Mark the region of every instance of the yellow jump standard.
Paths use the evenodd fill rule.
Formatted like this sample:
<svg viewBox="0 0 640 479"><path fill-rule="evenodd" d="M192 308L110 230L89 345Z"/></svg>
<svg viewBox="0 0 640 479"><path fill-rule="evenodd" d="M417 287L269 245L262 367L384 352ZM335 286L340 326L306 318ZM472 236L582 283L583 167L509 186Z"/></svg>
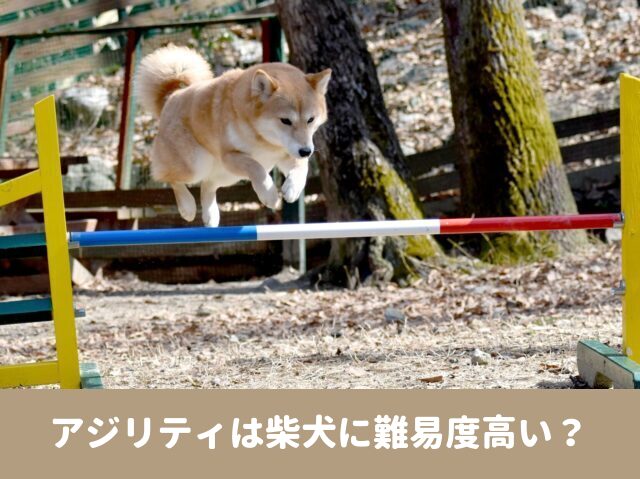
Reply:
<svg viewBox="0 0 640 479"><path fill-rule="evenodd" d="M612 214L534 217L331 223L204 228L188 228L173 230L115 231L67 234L66 227L54 100L52 96L36 104L35 110L40 169L0 185L0 206L41 191L45 222L45 235L18 235L0 238L0 253L32 255L39 248L46 251L49 263L51 298L0 303L0 324L6 324L53 319L58 360L0 367L0 387L25 386L58 383L64 388L101 387L101 379L94 364L79 367L69 259L69 246L89 247L99 245L184 243L234 241L259 241L304 238L331 238L425 234L440 234L506 231L532 231L562 229L583 229L614 226L623 227L622 257L623 279L620 291L624 296L622 353L595 341L581 341L578 345L578 366L582 377L593 387L640 388L640 282L636 273L640 267L640 193L633 187L640 181L640 80L623 74L621 78L622 196L623 213Z"/></svg>
<svg viewBox="0 0 640 479"><path fill-rule="evenodd" d="M597 341L580 341L577 350L578 367L580 375L591 387L640 388L640 308L640 79L623 74L621 78L621 91L620 95L621 111L621 191L624 220L622 235L622 281L618 291L623 297L622 351L618 351Z"/></svg>
<svg viewBox="0 0 640 479"><path fill-rule="evenodd" d="M39 250L46 253L50 280L50 299L15 301L8 303L0 303L0 308L4 308L3 317L21 317L32 321L53 320L55 336L57 360L0 366L0 387L13 387L58 384L63 388L101 387L101 379L94 364L82 365L82 375L79 363L72 289L68 239L67 234L58 141L58 136L54 97L50 96L35 104L35 121L39 160L39 169L9 181L0 184L0 206L41 192L44 215L45 235L19 235L2 238L1 251L11 251L15 255L22 251L28 256Z"/></svg>

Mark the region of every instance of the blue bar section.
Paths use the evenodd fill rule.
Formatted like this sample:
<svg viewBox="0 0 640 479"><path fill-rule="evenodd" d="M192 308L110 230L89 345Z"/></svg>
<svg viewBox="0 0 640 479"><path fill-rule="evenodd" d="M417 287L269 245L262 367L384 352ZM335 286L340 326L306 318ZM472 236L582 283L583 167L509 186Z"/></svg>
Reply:
<svg viewBox="0 0 640 479"><path fill-rule="evenodd" d="M70 242L77 243L82 247L137 245L206 243L257 241L257 226L251 226L240 226L209 228L205 227L160 229L138 230L123 230L70 233Z"/></svg>

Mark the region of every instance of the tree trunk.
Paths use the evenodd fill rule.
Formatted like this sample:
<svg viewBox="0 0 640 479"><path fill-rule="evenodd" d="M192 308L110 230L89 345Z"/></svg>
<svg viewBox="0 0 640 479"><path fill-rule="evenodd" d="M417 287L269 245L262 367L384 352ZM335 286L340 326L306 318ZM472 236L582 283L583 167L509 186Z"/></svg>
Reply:
<svg viewBox="0 0 640 479"><path fill-rule="evenodd" d="M552 122L547 109L532 51L525 31L523 6L521 0L441 0L446 48L461 176L462 204L467 215L488 216L571 214L578 211L563 167L559 147ZM485 256L494 261L501 262L532 258L573 248L586 240L585 232L564 232L509 235L496 236L492 242L484 241Z"/></svg>
<svg viewBox="0 0 640 479"><path fill-rule="evenodd" d="M327 208L329 221L344 221L423 218L422 212L395 131L387 114L374 63L354 21L348 2L341 0L277 0L279 17L289 45L291 63L308 72L317 72L330 67L333 72L327 95L329 120L316 135L317 157ZM328 265L323 272L323 280L339 284L348 284L356 278L369 278L376 281L395 280L401 282L416 275L423 260L439 255L441 251L432 237L415 237L405 238L382 238L333 241Z"/></svg>

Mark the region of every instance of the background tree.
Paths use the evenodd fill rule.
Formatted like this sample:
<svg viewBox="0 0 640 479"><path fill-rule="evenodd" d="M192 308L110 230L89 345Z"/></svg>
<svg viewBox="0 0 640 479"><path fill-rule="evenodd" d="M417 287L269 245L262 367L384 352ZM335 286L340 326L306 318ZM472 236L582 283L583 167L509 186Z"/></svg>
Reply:
<svg viewBox="0 0 640 479"><path fill-rule="evenodd" d="M541 87L532 49L526 34L522 0L441 0L446 48L461 179L462 204L467 215L490 216L568 214L575 213L577 209L562 163L560 150ZM572 248L586 240L585 232L562 232L564 233L501 235L492 243L485 242L485 251L495 261L513 260L544 254L553 254L559 250Z"/></svg>
<svg viewBox="0 0 640 479"><path fill-rule="evenodd" d="M386 110L374 63L354 21L349 2L342 0L278 0L276 4L281 23L290 49L290 62L307 72L317 72L329 67L334 71L328 91L329 120L317 135L317 159L328 212L328 221L376 220L422 218L422 212L395 132ZM324 270L324 280L341 284L358 275L361 279L370 276L375 280L404 280L418 273L420 261L437 256L441 251L432 237L416 237L405 238L382 238L333 241L328 265Z"/></svg>

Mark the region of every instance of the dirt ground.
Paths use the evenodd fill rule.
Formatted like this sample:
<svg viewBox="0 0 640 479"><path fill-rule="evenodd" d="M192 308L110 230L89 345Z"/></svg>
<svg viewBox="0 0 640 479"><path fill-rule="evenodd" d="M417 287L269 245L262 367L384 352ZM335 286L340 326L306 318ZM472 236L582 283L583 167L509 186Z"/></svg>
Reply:
<svg viewBox="0 0 640 479"><path fill-rule="evenodd" d="M103 281L76 294L76 305L86 309L86 317L78 320L78 336L83 361L96 361L104 374L105 387L113 388L570 388L576 386L575 344L579 339L597 339L619 348L621 339L621 302L610 290L620 279L620 247L600 244L557 261L512 267L493 267L468 259L455 266L433 269L426 279L412 287L363 287L357 290L321 290L305 285L289 271L265 280L239 283L168 286L141 282L130 275ZM49 324L0 327L0 364L51 358L55 348ZM475 348L489 354L488 364L470 364Z"/></svg>

